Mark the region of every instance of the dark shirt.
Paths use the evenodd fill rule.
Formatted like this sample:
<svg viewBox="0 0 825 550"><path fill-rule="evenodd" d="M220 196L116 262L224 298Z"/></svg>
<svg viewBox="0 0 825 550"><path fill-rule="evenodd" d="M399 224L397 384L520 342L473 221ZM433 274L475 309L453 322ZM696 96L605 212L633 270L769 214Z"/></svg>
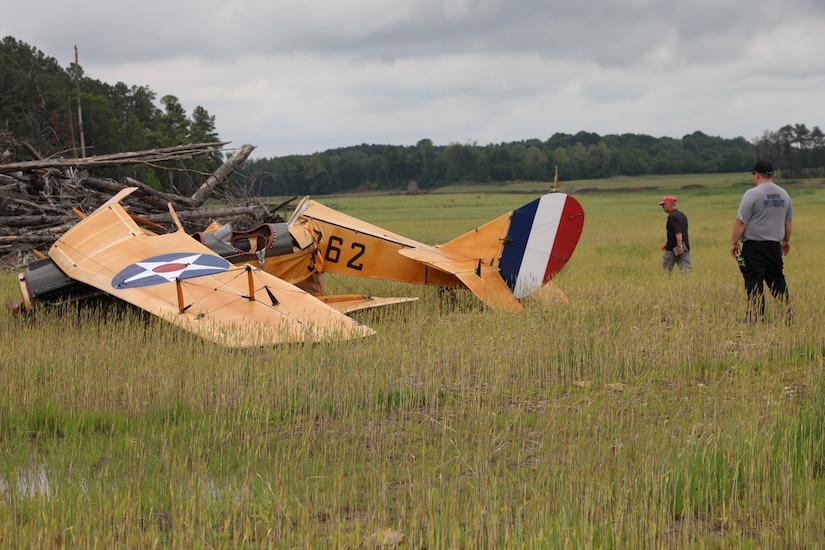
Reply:
<svg viewBox="0 0 825 550"><path fill-rule="evenodd" d="M682 233L682 243L686 251L690 249L688 234L688 221L686 215L674 208L668 215L666 226L667 238L666 249L671 250L678 245L676 237L676 233Z"/></svg>

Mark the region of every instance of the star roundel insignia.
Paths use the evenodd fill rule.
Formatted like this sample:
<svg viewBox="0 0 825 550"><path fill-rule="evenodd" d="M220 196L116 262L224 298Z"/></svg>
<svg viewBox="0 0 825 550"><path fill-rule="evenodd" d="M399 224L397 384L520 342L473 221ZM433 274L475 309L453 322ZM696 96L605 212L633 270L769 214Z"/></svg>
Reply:
<svg viewBox="0 0 825 550"><path fill-rule="evenodd" d="M112 280L112 287L116 289L136 288L155 285L173 281L177 279L186 279L210 275L226 271L230 266L229 262L220 257L212 255L199 253L169 253L149 258L132 264L119 272Z"/></svg>

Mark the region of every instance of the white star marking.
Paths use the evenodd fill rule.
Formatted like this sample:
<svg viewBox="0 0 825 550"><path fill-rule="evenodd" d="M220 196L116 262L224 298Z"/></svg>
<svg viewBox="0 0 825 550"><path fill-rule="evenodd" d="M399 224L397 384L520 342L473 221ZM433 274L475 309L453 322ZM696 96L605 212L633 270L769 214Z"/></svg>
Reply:
<svg viewBox="0 0 825 550"><path fill-rule="evenodd" d="M121 282L120 285L127 284L142 279L154 276L160 276L171 282L180 277L180 275L202 256L199 252L188 256L181 257L172 261L149 262L147 261L137 262L134 264L146 270ZM171 271L155 271L158 267L167 266L170 264L183 264L182 268ZM200 266L203 268L208 268L211 266Z"/></svg>

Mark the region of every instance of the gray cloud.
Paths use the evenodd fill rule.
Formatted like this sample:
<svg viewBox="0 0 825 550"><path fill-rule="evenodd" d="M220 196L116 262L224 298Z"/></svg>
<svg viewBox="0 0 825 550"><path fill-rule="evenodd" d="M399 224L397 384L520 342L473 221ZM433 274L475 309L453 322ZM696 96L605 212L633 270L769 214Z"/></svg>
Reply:
<svg viewBox="0 0 825 550"><path fill-rule="evenodd" d="M74 4L46 0L34 6L20 3L5 8L0 33L27 42L68 67L76 43L87 75L105 81L148 86L160 95L174 94L189 111L199 104L214 115L222 139L258 145L257 156L305 153L363 142L409 144L426 137L438 144L472 141L483 143L547 137L556 132L641 133L679 137L697 130L714 135L751 138L789 123L823 124L819 98L825 82L825 4L816 0L697 0L686 4L648 0L600 0L587 3L570 0L361 0L350 2L279 0L145 2L123 5L97 0Z"/></svg>

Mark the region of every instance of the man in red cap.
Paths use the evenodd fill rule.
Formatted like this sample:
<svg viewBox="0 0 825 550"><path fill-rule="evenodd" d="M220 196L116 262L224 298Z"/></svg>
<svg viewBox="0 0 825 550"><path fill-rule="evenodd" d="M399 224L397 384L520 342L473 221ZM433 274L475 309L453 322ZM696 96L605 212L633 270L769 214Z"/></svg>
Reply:
<svg viewBox="0 0 825 550"><path fill-rule="evenodd" d="M686 215L676 208L676 198L672 196L666 196L658 203L668 215L666 226L667 241L662 247L663 253L661 270L671 272L674 265L678 265L682 272L689 272L692 267L690 253L688 233L688 221Z"/></svg>

